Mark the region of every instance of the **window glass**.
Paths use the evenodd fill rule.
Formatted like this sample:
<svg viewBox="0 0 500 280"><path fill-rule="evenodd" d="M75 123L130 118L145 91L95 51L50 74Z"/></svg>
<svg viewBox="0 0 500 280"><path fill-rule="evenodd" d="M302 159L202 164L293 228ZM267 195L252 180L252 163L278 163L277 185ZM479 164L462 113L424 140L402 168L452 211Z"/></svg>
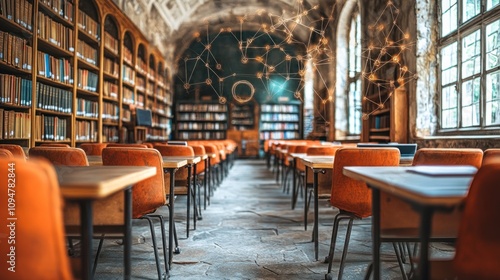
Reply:
<svg viewBox="0 0 500 280"><path fill-rule="evenodd" d="M458 9L456 0L442 0L442 9L441 22L447 24L442 24L441 27L441 36L445 36L456 30L458 21L457 18L458 13L457 10Z"/></svg>
<svg viewBox="0 0 500 280"><path fill-rule="evenodd" d="M462 16L463 20L461 21L466 22L477 15L480 14L481 10L481 0L462 0L462 12L463 12Z"/></svg>
<svg viewBox="0 0 500 280"><path fill-rule="evenodd" d="M497 71L487 75L486 82L486 125L500 124L500 71Z"/></svg>
<svg viewBox="0 0 500 280"><path fill-rule="evenodd" d="M487 3L487 10L489 10L496 6L500 4L500 0L488 0Z"/></svg>
<svg viewBox="0 0 500 280"><path fill-rule="evenodd" d="M486 26L486 71L494 68L500 66L500 35L499 37L500 29L500 19Z"/></svg>
<svg viewBox="0 0 500 280"><path fill-rule="evenodd" d="M442 115L442 128L452 128L457 126L457 115L458 109L457 111L458 105L457 93L455 87L456 86L450 86L442 88L442 106L443 110Z"/></svg>
<svg viewBox="0 0 500 280"><path fill-rule="evenodd" d="M471 76L480 72L481 60L481 47L480 30L478 30L463 38L462 43L462 78L465 78Z"/></svg>

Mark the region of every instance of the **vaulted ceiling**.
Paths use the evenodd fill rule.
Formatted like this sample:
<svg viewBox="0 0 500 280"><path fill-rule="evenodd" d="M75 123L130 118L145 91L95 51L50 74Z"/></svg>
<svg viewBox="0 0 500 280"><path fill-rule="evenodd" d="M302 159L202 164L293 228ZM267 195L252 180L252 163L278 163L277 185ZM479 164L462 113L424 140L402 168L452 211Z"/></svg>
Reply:
<svg viewBox="0 0 500 280"><path fill-rule="evenodd" d="M202 36L207 33L213 33L219 30L254 30L252 31L263 30L272 26L280 27L287 30L283 36L288 36L287 32L292 35L293 39L307 43L313 39L318 40L311 37L313 27L317 30L324 30L324 26L318 29L316 25L325 25L331 18L334 0L187 0L113 0L132 20L143 32L151 42L161 50L167 58L174 59L180 55L194 39L194 36Z"/></svg>

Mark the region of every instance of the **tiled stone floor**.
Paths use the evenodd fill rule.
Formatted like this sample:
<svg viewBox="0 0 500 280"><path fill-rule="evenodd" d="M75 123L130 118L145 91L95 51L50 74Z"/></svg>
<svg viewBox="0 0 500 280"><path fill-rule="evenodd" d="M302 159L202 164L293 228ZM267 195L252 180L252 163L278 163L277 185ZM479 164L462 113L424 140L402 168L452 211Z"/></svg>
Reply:
<svg viewBox="0 0 500 280"><path fill-rule="evenodd" d="M198 221L196 230L190 232L190 236L186 239L185 226L185 197L178 197L176 201L176 222L181 250L180 254L174 256L169 279L288 279L292 280L323 279L328 265L322 262L328 252L333 220L336 210L330 207L327 201L320 201L319 251L320 261L314 261L314 251L311 239L313 213L309 213L309 226L307 232L303 228L303 203L300 197L296 210L291 209L290 194L283 193L282 188L276 183L274 175L267 168L264 160L236 160L230 174L217 189L211 199L211 203L203 213L203 220ZM363 279L371 258L370 219L355 222L353 230L343 279ZM134 244L132 248L133 279L157 279L151 240L146 221L134 221ZM123 279L122 249L116 240L106 240L96 272L96 279ZM391 245L382 244L382 271L383 279L402 279ZM338 239L335 258L334 271L336 276L343 239ZM451 249L446 246L439 246L438 253L449 254ZM167 209L161 209L161 213L168 215ZM159 229L156 237L161 245ZM342 238L344 226L339 233Z"/></svg>

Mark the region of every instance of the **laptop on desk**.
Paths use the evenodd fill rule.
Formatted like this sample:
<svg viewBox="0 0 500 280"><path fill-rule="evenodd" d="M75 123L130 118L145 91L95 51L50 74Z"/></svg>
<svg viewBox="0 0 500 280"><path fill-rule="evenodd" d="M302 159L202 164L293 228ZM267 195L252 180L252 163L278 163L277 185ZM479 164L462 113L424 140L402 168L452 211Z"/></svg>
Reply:
<svg viewBox="0 0 500 280"><path fill-rule="evenodd" d="M381 144L375 143L359 143L358 142L357 147L374 148L389 147L398 148L400 151L400 155L401 159L412 160L416 152L417 148L417 144L415 143L406 144L394 143Z"/></svg>

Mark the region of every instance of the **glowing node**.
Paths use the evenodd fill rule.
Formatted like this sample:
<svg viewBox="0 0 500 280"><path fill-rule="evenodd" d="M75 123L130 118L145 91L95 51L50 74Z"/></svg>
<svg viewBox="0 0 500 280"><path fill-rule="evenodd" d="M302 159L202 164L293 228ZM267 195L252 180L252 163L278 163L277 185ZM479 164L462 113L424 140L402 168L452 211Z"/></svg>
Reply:
<svg viewBox="0 0 500 280"><path fill-rule="evenodd" d="M248 62L248 58L246 57L242 57L241 61L243 64L247 64Z"/></svg>
<svg viewBox="0 0 500 280"><path fill-rule="evenodd" d="M271 65L272 66L268 66L268 69L270 72L274 72L275 68L275 67Z"/></svg>
<svg viewBox="0 0 500 280"><path fill-rule="evenodd" d="M205 48L206 50L210 50L211 48L211 44L207 44Z"/></svg>
<svg viewBox="0 0 500 280"><path fill-rule="evenodd" d="M190 88L191 85L189 83L185 83L184 85L184 89L186 89L186 90Z"/></svg>
<svg viewBox="0 0 500 280"><path fill-rule="evenodd" d="M263 77L263 73L261 72L257 72L256 74L257 78L261 79Z"/></svg>
<svg viewBox="0 0 500 280"><path fill-rule="evenodd" d="M290 61L291 60L291 56L287 54L285 57L286 62L287 61Z"/></svg>
<svg viewBox="0 0 500 280"><path fill-rule="evenodd" d="M374 81L377 80L377 76L374 74L370 74L368 77L368 78L370 81Z"/></svg>
<svg viewBox="0 0 500 280"><path fill-rule="evenodd" d="M223 69L222 68L221 64L217 63L216 65L216 69L219 70Z"/></svg>
<svg viewBox="0 0 500 280"><path fill-rule="evenodd" d="M379 109L384 109L385 105L383 103L379 103L381 104L378 104Z"/></svg>
<svg viewBox="0 0 500 280"><path fill-rule="evenodd" d="M329 100L323 99L322 102L322 104L326 104L328 101Z"/></svg>
<svg viewBox="0 0 500 280"><path fill-rule="evenodd" d="M242 80L235 82L232 87L232 94L234 99L240 103L245 103L249 101L253 98L255 91L253 84L246 80ZM236 93L236 88L240 85L247 85L250 90L250 94L249 92L248 96L244 96L241 94Z"/></svg>
<svg viewBox="0 0 500 280"><path fill-rule="evenodd" d="M205 67L208 68L209 68L209 64L207 63L205 63Z"/></svg>
<svg viewBox="0 0 500 280"><path fill-rule="evenodd" d="M298 91L297 90L294 94L295 98L300 98L301 96L300 92Z"/></svg>
<svg viewBox="0 0 500 280"><path fill-rule="evenodd" d="M406 72L408 71L408 67L407 66L403 66L402 68L401 66L401 71Z"/></svg>
<svg viewBox="0 0 500 280"><path fill-rule="evenodd" d="M212 80L209 78L205 80L205 82L207 85L211 85L212 84Z"/></svg>
<svg viewBox="0 0 500 280"><path fill-rule="evenodd" d="M227 100L225 97L221 96L219 98L219 102L220 104L224 104L228 101Z"/></svg>
<svg viewBox="0 0 500 280"><path fill-rule="evenodd" d="M364 120L368 120L369 119L369 115L365 113L362 114L362 119Z"/></svg>

